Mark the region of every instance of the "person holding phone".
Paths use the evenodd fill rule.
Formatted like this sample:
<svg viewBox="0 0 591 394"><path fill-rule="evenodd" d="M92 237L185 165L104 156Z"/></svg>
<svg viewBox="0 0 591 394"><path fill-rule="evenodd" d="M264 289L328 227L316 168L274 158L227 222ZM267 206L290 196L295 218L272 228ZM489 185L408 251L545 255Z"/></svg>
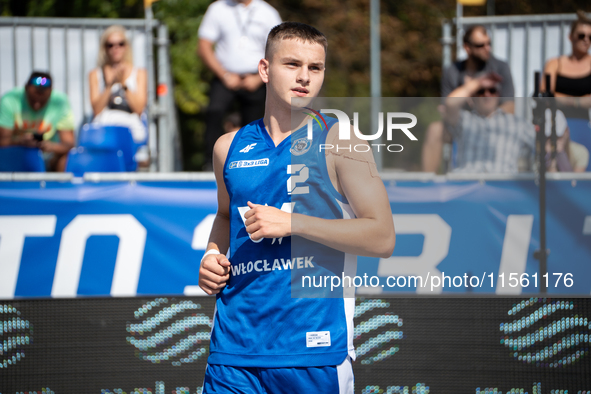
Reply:
<svg viewBox="0 0 591 394"><path fill-rule="evenodd" d="M53 171L64 171L68 152L74 145L74 117L66 94L53 90L53 81L49 73L34 71L28 79L25 87L17 87L6 93L0 101L0 146L22 146L42 149L48 170Z"/></svg>

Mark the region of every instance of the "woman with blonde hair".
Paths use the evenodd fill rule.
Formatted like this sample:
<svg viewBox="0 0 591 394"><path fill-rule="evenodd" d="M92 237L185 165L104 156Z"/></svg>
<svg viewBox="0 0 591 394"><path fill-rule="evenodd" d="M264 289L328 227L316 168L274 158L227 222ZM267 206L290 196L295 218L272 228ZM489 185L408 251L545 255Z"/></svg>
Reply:
<svg viewBox="0 0 591 394"><path fill-rule="evenodd" d="M591 45L591 21L584 12L578 11L576 20L572 23L569 36L571 42L572 52L569 56L562 56L548 60L545 66L544 73L550 75L550 91L554 93L558 106L566 116L571 137L588 146L591 141L590 113L591 103L591 56L589 52ZM583 163L583 146L571 140L566 146L570 148L569 156L581 157ZM542 90L546 89L544 77L541 82ZM584 171L585 168L574 168L575 171ZM573 151L582 151L578 155Z"/></svg>
<svg viewBox="0 0 591 394"><path fill-rule="evenodd" d="M146 70L134 67L131 46L124 27L117 25L113 25L106 29L101 36L97 65L98 67L89 73L89 87L91 103L94 114L93 124L126 126L130 128L134 141L139 144L146 142L147 136L146 129L141 121L140 116L144 110L147 102L147 77Z"/></svg>

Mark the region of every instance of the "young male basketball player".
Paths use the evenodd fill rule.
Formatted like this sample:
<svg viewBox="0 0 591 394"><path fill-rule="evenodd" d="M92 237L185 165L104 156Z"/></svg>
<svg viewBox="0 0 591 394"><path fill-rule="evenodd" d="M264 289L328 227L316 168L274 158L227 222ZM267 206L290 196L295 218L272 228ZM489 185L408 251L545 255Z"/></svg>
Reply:
<svg viewBox="0 0 591 394"><path fill-rule="evenodd" d="M312 98L318 95L324 79L327 42L325 36L313 27L299 23L287 22L273 28L268 37L265 58L259 62L259 74L267 86L265 116L234 133L223 135L214 147L214 168L218 191L218 210L199 273L199 285L209 294L218 294L203 393L354 393L351 359L355 357L352 343L354 298L291 298L293 272L325 272L355 274L355 255L389 257L394 249L395 235L389 202L384 185L378 175L371 152L320 150L320 144L347 145L365 143L354 137L349 141L338 141L338 127L335 119L326 117L325 129L316 127L313 138L308 141L306 133L306 115L296 112L292 117L292 98ZM295 238L336 251L325 266L317 253L292 247ZM293 202L296 195L304 198L305 203ZM302 127L292 128L293 117Z"/></svg>

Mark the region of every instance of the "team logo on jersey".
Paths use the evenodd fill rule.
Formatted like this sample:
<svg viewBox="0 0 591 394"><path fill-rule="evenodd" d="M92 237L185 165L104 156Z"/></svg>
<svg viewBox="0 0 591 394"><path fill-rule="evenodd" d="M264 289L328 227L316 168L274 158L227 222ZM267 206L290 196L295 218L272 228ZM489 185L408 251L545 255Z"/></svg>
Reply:
<svg viewBox="0 0 591 394"><path fill-rule="evenodd" d="M308 138L304 137L299 139L298 139L293 142L290 150L292 154L298 156L302 155L307 152L310 148L311 146L311 142Z"/></svg>
<svg viewBox="0 0 591 394"><path fill-rule="evenodd" d="M261 166L268 166L269 164L269 159L267 158L262 158L264 159L248 160L243 160L231 162L229 165L229 169L240 168L256 167Z"/></svg>
<svg viewBox="0 0 591 394"><path fill-rule="evenodd" d="M243 153L247 153L254 148L257 144L258 143L254 143L247 145L247 146L239 151L239 152Z"/></svg>

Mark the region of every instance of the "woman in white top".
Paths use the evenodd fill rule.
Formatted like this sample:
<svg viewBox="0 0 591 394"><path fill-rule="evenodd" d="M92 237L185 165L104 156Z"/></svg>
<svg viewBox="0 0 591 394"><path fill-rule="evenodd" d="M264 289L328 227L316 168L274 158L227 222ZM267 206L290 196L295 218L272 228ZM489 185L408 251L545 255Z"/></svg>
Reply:
<svg viewBox="0 0 591 394"><path fill-rule="evenodd" d="M147 132L139 117L144 110L147 102L147 77L146 70L133 67L132 51L124 27L117 25L113 25L106 29L101 37L97 63L98 67L89 73L90 98L94 114L93 124L114 125L128 126L131 130L134 141L139 144L145 142L147 138Z"/></svg>

